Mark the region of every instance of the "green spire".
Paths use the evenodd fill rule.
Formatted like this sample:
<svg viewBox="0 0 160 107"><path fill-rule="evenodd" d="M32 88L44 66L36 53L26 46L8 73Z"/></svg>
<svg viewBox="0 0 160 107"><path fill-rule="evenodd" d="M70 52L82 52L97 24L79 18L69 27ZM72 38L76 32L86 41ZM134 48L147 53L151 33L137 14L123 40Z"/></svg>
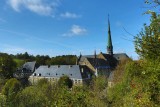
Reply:
<svg viewBox="0 0 160 107"><path fill-rule="evenodd" d="M109 18L109 14L108 16L108 41L107 52L108 54L113 55L113 49L111 36L110 23Z"/></svg>

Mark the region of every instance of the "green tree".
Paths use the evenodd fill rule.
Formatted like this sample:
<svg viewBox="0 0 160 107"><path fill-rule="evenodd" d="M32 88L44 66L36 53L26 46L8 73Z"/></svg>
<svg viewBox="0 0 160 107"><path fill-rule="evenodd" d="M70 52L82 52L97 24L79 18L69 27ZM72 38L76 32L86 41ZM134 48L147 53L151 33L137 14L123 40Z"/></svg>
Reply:
<svg viewBox="0 0 160 107"><path fill-rule="evenodd" d="M61 87L66 87L71 88L73 84L72 80L67 76L63 76L59 78L61 79L58 80L58 85Z"/></svg>
<svg viewBox="0 0 160 107"><path fill-rule="evenodd" d="M23 90L21 91L23 92L19 92L16 98L16 102L15 106L20 107L46 107L47 105L47 99L45 95L41 89L42 88L39 88L35 86L29 86L31 87L27 87Z"/></svg>
<svg viewBox="0 0 160 107"><path fill-rule="evenodd" d="M14 100L17 94L21 89L21 84L17 79L13 78L11 79L9 79L4 86L2 90L2 94L6 96L7 97L7 101L9 105L12 105L14 102Z"/></svg>
<svg viewBox="0 0 160 107"><path fill-rule="evenodd" d="M0 107L6 107L6 96L5 95L1 95L0 93Z"/></svg>
<svg viewBox="0 0 160 107"><path fill-rule="evenodd" d="M1 53L0 56L0 76L2 76L6 78L12 78L13 76L14 71L15 73L16 67L16 63L12 58L12 57L7 54Z"/></svg>
<svg viewBox="0 0 160 107"><path fill-rule="evenodd" d="M136 35L134 39L135 47L137 54L139 54L141 58L149 60L154 60L159 59L160 61L160 15L158 15L154 12L151 12L152 16L151 18L151 22L149 26L145 25L144 24L144 28L137 36Z"/></svg>

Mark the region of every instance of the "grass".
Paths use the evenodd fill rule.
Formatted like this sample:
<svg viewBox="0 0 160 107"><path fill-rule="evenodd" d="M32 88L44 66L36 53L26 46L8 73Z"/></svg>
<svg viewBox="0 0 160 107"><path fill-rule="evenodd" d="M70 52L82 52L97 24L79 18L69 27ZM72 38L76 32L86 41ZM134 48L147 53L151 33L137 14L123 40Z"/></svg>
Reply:
<svg viewBox="0 0 160 107"><path fill-rule="evenodd" d="M17 63L17 67L23 66L22 65L26 62L23 60L14 58L16 59L13 60Z"/></svg>

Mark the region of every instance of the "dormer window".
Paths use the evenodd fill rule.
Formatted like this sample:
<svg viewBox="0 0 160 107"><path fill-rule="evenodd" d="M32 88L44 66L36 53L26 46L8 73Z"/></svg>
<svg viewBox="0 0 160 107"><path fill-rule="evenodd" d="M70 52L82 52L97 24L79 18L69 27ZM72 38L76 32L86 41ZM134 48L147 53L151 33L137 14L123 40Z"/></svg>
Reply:
<svg viewBox="0 0 160 107"><path fill-rule="evenodd" d="M41 73L39 73L38 76L41 76Z"/></svg>
<svg viewBox="0 0 160 107"><path fill-rule="evenodd" d="M36 73L34 73L33 76L36 76Z"/></svg>

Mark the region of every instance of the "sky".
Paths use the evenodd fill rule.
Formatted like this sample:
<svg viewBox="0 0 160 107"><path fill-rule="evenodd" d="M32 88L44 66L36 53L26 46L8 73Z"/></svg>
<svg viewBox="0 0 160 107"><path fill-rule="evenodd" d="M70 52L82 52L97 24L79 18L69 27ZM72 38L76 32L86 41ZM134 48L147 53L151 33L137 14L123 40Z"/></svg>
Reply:
<svg viewBox="0 0 160 107"><path fill-rule="evenodd" d="M28 52L29 54L38 55L36 54L53 56L62 55L79 55L81 51L82 55L94 54L95 49L97 54L101 52L106 53L107 42L108 32L108 13L110 19L112 39L114 53L127 53L128 56L137 60L138 56L135 52L133 40L133 36L137 35L141 30L144 23L149 23L149 15L142 15L147 10L145 7L144 0L1 0L0 3L0 52L5 52L10 54L14 54Z"/></svg>

